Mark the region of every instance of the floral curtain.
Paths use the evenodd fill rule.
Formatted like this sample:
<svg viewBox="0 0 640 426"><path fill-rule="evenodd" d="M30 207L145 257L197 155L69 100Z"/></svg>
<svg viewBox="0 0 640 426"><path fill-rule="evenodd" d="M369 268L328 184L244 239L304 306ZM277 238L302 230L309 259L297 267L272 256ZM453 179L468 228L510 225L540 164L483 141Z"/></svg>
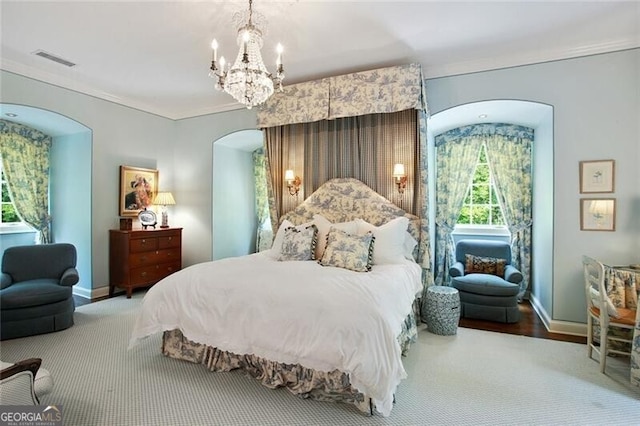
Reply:
<svg viewBox="0 0 640 426"><path fill-rule="evenodd" d="M271 247L273 236L273 230L270 218L266 170L266 162L263 148L259 148L252 153L253 159L257 221L256 252L268 249Z"/></svg>
<svg viewBox="0 0 640 426"><path fill-rule="evenodd" d="M526 292L530 281L531 265L532 217L532 146L534 134L532 129L520 126L503 124L495 124L485 139L488 163L492 173L503 215L511 235L512 263L517 266L524 276L518 297L521 300Z"/></svg>
<svg viewBox="0 0 640 426"><path fill-rule="evenodd" d="M283 92L277 92L265 102L264 106L258 111L258 127L263 128L298 123L307 123L322 120L381 113L390 113L410 109L427 110L421 67L418 63L409 64L337 76L293 85L285 86Z"/></svg>
<svg viewBox="0 0 640 426"><path fill-rule="evenodd" d="M448 282L448 270L453 260L454 245L451 235L459 216L463 201L472 178L480 148L484 143L487 148L487 159L493 175L498 199L511 236L512 258L513 264L520 269L524 276L519 295L520 300L526 291L530 280L531 260L532 201L532 160L531 153L534 134L533 129L516 125L500 123L491 123L466 126L450 130L435 137L437 170L436 193L436 283Z"/></svg>
<svg viewBox="0 0 640 426"><path fill-rule="evenodd" d="M482 144L482 139L477 137L459 137L455 129L435 137L436 153L436 207L435 268L435 285L446 285L449 280L448 271L454 261L453 255L455 247L453 240L452 233L457 222L468 188L473 176Z"/></svg>
<svg viewBox="0 0 640 426"><path fill-rule="evenodd" d="M16 209L22 219L37 230L39 242L44 243L50 243L49 189L49 155L52 141L51 137L31 128L0 119L0 149L6 181Z"/></svg>

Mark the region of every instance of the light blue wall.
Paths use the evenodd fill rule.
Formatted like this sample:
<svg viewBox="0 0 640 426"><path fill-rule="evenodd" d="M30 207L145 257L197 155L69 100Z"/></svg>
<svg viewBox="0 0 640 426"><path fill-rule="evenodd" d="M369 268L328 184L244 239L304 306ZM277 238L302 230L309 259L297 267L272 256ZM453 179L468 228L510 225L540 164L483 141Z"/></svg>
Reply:
<svg viewBox="0 0 640 426"><path fill-rule="evenodd" d="M255 253L257 218L255 208L255 190L252 153L227 147L215 142L213 154L213 255L213 260Z"/></svg>
<svg viewBox="0 0 640 426"><path fill-rule="evenodd" d="M79 283L74 286L74 293L87 297L91 295L92 284L91 269L92 250L91 243L91 200L92 196L91 187L91 131L56 137L53 138L50 162L50 209L52 220L52 241L57 243L64 242L73 243L76 247L78 259L76 267L79 273L80 279Z"/></svg>
<svg viewBox="0 0 640 426"><path fill-rule="evenodd" d="M212 147L215 140L235 131L256 128L255 112L245 109L175 121L82 94L4 71L0 71L0 102L31 106L59 113L84 125L92 131L93 139L91 167L92 171L91 236L93 298L107 294L108 278L108 230L119 228L119 165L128 165L159 170L159 189L173 191L177 205L171 207L170 226L183 227L183 267L211 259L212 212L211 205ZM140 227L136 220L134 227Z"/></svg>
<svg viewBox="0 0 640 426"><path fill-rule="evenodd" d="M586 313L581 267L581 254L588 254L610 264L638 263L640 234L640 170L637 166L640 155L639 101L640 69L640 48L627 51L506 69L427 80L427 94L431 112L435 113L457 105L492 99L512 99L533 101L551 105L554 109L553 148L553 159L542 164L537 159L536 170L553 170L553 210L546 211L540 220L547 228L552 217L553 234L545 237L553 240L553 263L541 258L538 267L552 270L551 282L546 283L540 295L549 306L547 290L552 294L552 311L546 313L552 321L585 323ZM616 160L616 187L613 196L617 198L617 223L615 232L592 232L580 231L578 169L579 160L610 159Z"/></svg>

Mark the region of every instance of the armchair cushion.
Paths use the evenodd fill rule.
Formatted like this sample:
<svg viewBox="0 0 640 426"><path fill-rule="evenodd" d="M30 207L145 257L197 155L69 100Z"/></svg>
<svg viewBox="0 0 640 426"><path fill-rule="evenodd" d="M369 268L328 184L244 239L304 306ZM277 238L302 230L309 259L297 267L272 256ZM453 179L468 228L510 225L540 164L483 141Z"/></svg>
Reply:
<svg viewBox="0 0 640 426"><path fill-rule="evenodd" d="M505 259L490 257L485 257L466 254L465 257L465 267L464 272L465 274L476 273L490 274L495 276L504 277L506 263Z"/></svg>
<svg viewBox="0 0 640 426"><path fill-rule="evenodd" d="M453 286L459 290L469 293L491 296L516 296L519 291L519 285L505 281L505 280L497 276L489 274L472 274L454 278L453 282Z"/></svg>
<svg viewBox="0 0 640 426"><path fill-rule="evenodd" d="M71 287L58 285L56 280L39 279L15 284L10 287L3 290L0 300L0 309L4 310L19 309L54 304L68 299L73 296Z"/></svg>

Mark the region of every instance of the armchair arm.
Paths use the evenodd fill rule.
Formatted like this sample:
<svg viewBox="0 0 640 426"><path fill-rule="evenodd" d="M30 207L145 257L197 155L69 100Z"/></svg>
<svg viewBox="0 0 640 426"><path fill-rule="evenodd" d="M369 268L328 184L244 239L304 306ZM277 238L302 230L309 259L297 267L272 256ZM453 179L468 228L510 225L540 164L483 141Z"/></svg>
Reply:
<svg viewBox="0 0 640 426"><path fill-rule="evenodd" d="M516 284L518 284L523 281L523 276L522 274L518 269L511 265L506 265L505 270L505 274L504 279L509 282Z"/></svg>
<svg viewBox="0 0 640 426"><path fill-rule="evenodd" d="M26 371L31 371L34 379L40 367L42 360L38 358L32 358L24 360L20 361L4 369L0 370L0 380L4 380L21 372Z"/></svg>
<svg viewBox="0 0 640 426"><path fill-rule="evenodd" d="M62 276L60 280L60 285L67 286L72 286L76 284L79 280L79 277L78 272L76 268L70 268L66 269Z"/></svg>
<svg viewBox="0 0 640 426"><path fill-rule="evenodd" d="M4 289L12 285L13 283L12 277L8 274L3 272L1 275L0 289Z"/></svg>
<svg viewBox="0 0 640 426"><path fill-rule="evenodd" d="M460 262L455 262L449 269L449 276L452 277L464 276L464 265Z"/></svg>

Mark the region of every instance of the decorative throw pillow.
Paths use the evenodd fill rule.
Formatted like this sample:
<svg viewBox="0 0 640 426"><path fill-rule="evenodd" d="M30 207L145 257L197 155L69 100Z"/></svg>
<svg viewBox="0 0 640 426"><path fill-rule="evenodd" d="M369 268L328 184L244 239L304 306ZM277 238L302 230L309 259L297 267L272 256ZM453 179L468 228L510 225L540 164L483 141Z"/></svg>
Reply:
<svg viewBox="0 0 640 426"><path fill-rule="evenodd" d="M317 228L313 224L301 230L295 227L290 227L285 229L280 255L278 260L283 261L298 261L315 260L315 249L317 233Z"/></svg>
<svg viewBox="0 0 640 426"><path fill-rule="evenodd" d="M269 251L269 255L274 259L278 260L281 254L282 245L284 238L285 231L287 228L294 227L299 230L304 229L312 224L312 222L305 223L301 225L296 226L291 222L285 218L281 224L277 231L272 244L271 250Z"/></svg>
<svg viewBox="0 0 640 426"><path fill-rule="evenodd" d="M504 277L506 264L506 260L492 257L483 257L466 254L465 257L465 274L476 273L492 274L500 277Z"/></svg>
<svg viewBox="0 0 640 426"><path fill-rule="evenodd" d="M375 238L371 232L361 235L352 235L338 229L332 229L329 233L327 239L327 245L322 258L319 263L324 266L332 266L347 269L358 272L367 272L371 270Z"/></svg>
<svg viewBox="0 0 640 426"><path fill-rule="evenodd" d="M313 223L318 227L318 235L315 253L316 255L316 259L321 259L325 250L327 242L327 238L331 228L339 229L349 234L357 234L357 226L355 221L335 223L332 223L322 215L316 214L313 217Z"/></svg>
<svg viewBox="0 0 640 426"><path fill-rule="evenodd" d="M373 264L389 264L404 263L405 259L405 243L409 221L408 217L398 217L382 225L377 227L361 219L356 219L358 230L358 234L363 234L367 232L372 232L376 239L373 257Z"/></svg>

